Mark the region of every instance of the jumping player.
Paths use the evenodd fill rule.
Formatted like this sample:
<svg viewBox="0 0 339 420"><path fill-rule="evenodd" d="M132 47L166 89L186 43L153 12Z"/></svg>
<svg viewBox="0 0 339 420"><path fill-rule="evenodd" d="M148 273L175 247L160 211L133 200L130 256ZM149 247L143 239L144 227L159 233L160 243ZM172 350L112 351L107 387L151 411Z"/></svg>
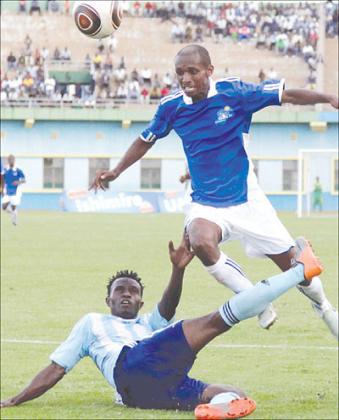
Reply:
<svg viewBox="0 0 339 420"><path fill-rule="evenodd" d="M17 225L17 208L20 204L21 200L21 193L18 187L22 184L26 182L24 174L21 169L15 167L15 158L12 154L8 156L8 166L2 170L1 175L2 180L1 181L2 208L2 209L11 214L12 221L13 225Z"/></svg>
<svg viewBox="0 0 339 420"><path fill-rule="evenodd" d="M74 327L70 335L50 356L51 364L39 373L21 393L1 403L2 408L15 406L38 397L51 388L85 356L90 356L111 386L116 388L120 401L127 406L151 409L195 410L196 417L200 419L214 419L239 418L251 413L256 406L254 401L246 397L244 391L233 386L213 385L188 377L189 372L199 351L207 345L212 339L229 330L240 321L257 315L273 300L303 281L310 281L315 274L320 274L323 268L314 255L310 246L302 237L296 241L293 267L286 272L262 281L251 288L236 295L214 312L202 317L173 323L173 317L180 299L185 268L195 255L190 251L184 239L177 250L170 241L169 249L172 266L172 277L159 303L151 313L139 316L142 305L143 286L136 272L121 271L111 278L107 287L106 302L110 309L111 315L92 313L85 315Z"/></svg>
<svg viewBox="0 0 339 420"><path fill-rule="evenodd" d="M244 83L235 76L215 81L211 78L214 69L208 51L199 45L189 45L180 50L175 59L175 71L182 89L162 99L153 120L134 142L114 169L98 173L90 187L105 189L104 182L115 180L124 170L143 157L156 141L174 129L182 140L191 178L192 202L186 210L185 226L192 248L208 272L218 281L237 293L253 286L238 265L219 250L219 242L231 240L240 240L249 256L270 258L284 271L290 268L295 252L294 241L278 218L275 211L258 185L244 147L243 134L248 132L253 113L268 106L286 103L304 105L328 103L338 110L338 97L303 89L284 89L284 80L272 80L259 84ZM338 338L338 313L326 298L320 278L315 277L311 283L298 285L298 289L307 296L334 336ZM276 314L272 313L271 321L274 322Z"/></svg>

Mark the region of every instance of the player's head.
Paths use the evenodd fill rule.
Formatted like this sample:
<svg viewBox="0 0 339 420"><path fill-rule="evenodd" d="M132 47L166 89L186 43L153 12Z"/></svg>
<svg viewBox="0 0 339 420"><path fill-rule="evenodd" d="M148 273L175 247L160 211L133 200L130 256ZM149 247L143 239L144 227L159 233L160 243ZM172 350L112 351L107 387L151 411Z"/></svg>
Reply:
<svg viewBox="0 0 339 420"><path fill-rule="evenodd" d="M106 304L110 307L112 315L127 319L132 319L136 317L144 302L142 299L144 287L141 281L141 279L136 272L125 270L118 272L110 278L107 287L107 291Z"/></svg>
<svg viewBox="0 0 339 420"><path fill-rule="evenodd" d="M15 163L15 156L12 154L10 154L7 159L8 160L8 164L10 167L14 167Z"/></svg>
<svg viewBox="0 0 339 420"><path fill-rule="evenodd" d="M193 101L197 101L206 98L209 90L209 77L212 75L214 68L211 62L210 56L208 52L203 46L192 44L181 49L177 54L175 58L175 69L178 80L181 87L187 96L191 97Z"/></svg>

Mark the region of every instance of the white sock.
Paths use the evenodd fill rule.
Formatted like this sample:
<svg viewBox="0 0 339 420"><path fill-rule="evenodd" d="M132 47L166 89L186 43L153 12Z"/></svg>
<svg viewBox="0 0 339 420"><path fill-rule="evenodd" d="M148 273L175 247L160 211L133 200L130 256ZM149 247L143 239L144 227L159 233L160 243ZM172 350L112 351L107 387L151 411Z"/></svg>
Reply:
<svg viewBox="0 0 339 420"><path fill-rule="evenodd" d="M232 391L233 392L226 392L220 393L216 395L211 399L210 404L214 404L227 403L233 400L241 398L239 396L239 395Z"/></svg>
<svg viewBox="0 0 339 420"><path fill-rule="evenodd" d="M297 286L298 290L310 299L310 300L318 305L324 310L331 308L331 305L327 299L325 295L325 294L322 283L319 277L315 276L317 277L313 277L312 282L307 286L303 286L299 285Z"/></svg>
<svg viewBox="0 0 339 420"><path fill-rule="evenodd" d="M220 252L220 256L217 262L213 265L209 266L205 266L206 270L220 283L229 288L235 293L237 293L250 288L254 286L250 281L245 275L242 271L241 267L234 261L226 256L223 252Z"/></svg>

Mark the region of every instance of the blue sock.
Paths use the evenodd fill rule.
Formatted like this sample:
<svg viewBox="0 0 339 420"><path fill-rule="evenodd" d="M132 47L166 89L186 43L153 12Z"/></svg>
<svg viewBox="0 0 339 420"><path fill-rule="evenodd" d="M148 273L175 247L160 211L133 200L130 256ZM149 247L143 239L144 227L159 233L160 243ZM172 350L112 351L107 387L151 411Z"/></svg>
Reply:
<svg viewBox="0 0 339 420"><path fill-rule="evenodd" d="M219 308L219 313L227 325L232 326L241 321L255 316L263 312L267 305L284 293L304 280L304 268L302 264L297 264L297 266L285 272L262 281L258 283L252 288L245 290L231 298L229 301Z"/></svg>

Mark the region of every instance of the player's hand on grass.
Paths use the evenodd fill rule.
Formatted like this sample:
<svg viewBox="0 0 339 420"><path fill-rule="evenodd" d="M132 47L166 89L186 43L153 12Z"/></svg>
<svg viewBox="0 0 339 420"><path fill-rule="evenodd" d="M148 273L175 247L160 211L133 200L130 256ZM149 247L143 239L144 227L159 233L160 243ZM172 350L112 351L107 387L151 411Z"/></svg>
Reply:
<svg viewBox="0 0 339 420"><path fill-rule="evenodd" d="M98 189L105 191L108 187L107 188L107 183L116 179L119 175L119 173L115 170L107 171L109 170L101 170L103 171L99 171L96 175L95 178L89 188L90 190L94 190L96 193Z"/></svg>
<svg viewBox="0 0 339 420"><path fill-rule="evenodd" d="M3 408L15 406L15 403L11 400L13 399L7 399L9 400L1 401L0 404L0 408Z"/></svg>
<svg viewBox="0 0 339 420"><path fill-rule="evenodd" d="M169 247L169 251L170 259L173 265L174 266L179 269L183 269L190 263L194 256L194 252L190 250L190 245L186 236L184 236L181 243L180 244L176 250L174 247L174 245L172 241L170 241L168 247Z"/></svg>

